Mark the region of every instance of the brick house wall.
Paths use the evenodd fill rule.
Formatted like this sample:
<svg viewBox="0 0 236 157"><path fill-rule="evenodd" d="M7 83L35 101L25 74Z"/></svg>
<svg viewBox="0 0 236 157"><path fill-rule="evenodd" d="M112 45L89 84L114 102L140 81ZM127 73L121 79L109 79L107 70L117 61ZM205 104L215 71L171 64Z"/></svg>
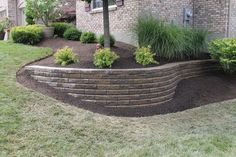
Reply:
<svg viewBox="0 0 236 157"><path fill-rule="evenodd" d="M24 25L25 23L24 6L24 0L0 0L0 8L4 8L5 12L5 14L0 17L0 20L2 17L2 19L6 17L7 17L11 20L14 25Z"/></svg>
<svg viewBox="0 0 236 157"><path fill-rule="evenodd" d="M141 0L140 7L140 14L145 13L150 13L153 15L170 22L175 23L173 24L183 25L183 20L184 8L187 8L193 10L193 0ZM192 22L192 18L190 22L191 24Z"/></svg>
<svg viewBox="0 0 236 157"><path fill-rule="evenodd" d="M236 37L236 0L230 0L229 16L229 25L228 36L231 37Z"/></svg>
<svg viewBox="0 0 236 157"><path fill-rule="evenodd" d="M135 23L138 16L144 13L150 13L163 19L163 18L167 21L173 22L177 24L183 25L183 8L187 7L192 9L192 0L175 0L177 1L169 0L144 0L146 1L140 0L124 0L124 5L120 7L112 8L110 11L110 28L111 32L115 37L119 41L127 42L128 43L135 44L132 34L130 33L133 25ZM80 0L77 0L77 27L84 31L90 31L94 32L98 34L103 34L103 16L102 11L95 11L91 10L90 12L85 12L85 3Z"/></svg>
<svg viewBox="0 0 236 157"><path fill-rule="evenodd" d="M129 32L132 25L135 21L136 17L138 17L138 14L139 0L125 0L123 6L111 9L110 10L110 29L112 33L116 38L118 40L130 43L132 43L132 38ZM76 21L77 25L78 28L84 31L92 31L98 34L102 34L103 32L103 13L100 11L95 11L91 10L90 12L85 12L85 3L79 0L77 0L77 5L76 9L77 13Z"/></svg>
<svg viewBox="0 0 236 157"><path fill-rule="evenodd" d="M110 13L110 21L111 33L115 36L117 40L125 42L134 44L133 38L130 32L132 26L135 22L137 17L140 15L149 13L160 18L165 20L179 25L183 25L183 20L184 8L189 8L187 9L193 10L193 16L190 22L190 25L196 28L202 28L210 31L213 38L218 37L236 37L236 0L174 0L176 1L170 0L124 0L124 6L115 8ZM85 12L85 4L81 0L77 0L77 27L85 31L92 31L98 34L103 33L103 23L102 12L94 12L93 10L89 12Z"/></svg>
<svg viewBox="0 0 236 157"><path fill-rule="evenodd" d="M13 24L17 25L17 1L15 0L8 0L7 11L7 15L12 22Z"/></svg>
<svg viewBox="0 0 236 157"><path fill-rule="evenodd" d="M194 3L194 27L206 29L207 30L214 33L214 36L219 37L223 37L227 36L228 24L229 0L195 0Z"/></svg>

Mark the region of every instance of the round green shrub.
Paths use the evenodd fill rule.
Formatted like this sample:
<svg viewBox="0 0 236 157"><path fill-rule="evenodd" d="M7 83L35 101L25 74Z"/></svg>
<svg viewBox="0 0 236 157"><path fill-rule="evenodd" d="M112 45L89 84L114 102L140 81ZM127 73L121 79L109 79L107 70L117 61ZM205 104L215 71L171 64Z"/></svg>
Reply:
<svg viewBox="0 0 236 157"><path fill-rule="evenodd" d="M91 32L83 32L80 38L80 41L83 43L92 43L96 42L96 37L95 33Z"/></svg>
<svg viewBox="0 0 236 157"><path fill-rule="evenodd" d="M54 55L56 65L57 64L61 64L59 65L65 66L69 64L75 63L79 62L79 58L78 56L74 54L73 50L67 46L63 48L58 50Z"/></svg>
<svg viewBox="0 0 236 157"><path fill-rule="evenodd" d="M58 36L59 37L63 37L64 34L66 30L72 27L74 27L72 24L60 22L54 22L56 23L52 23L51 26L52 27L54 27L54 34Z"/></svg>
<svg viewBox="0 0 236 157"><path fill-rule="evenodd" d="M98 41L100 45L104 46L104 35L101 35L98 39ZM113 47L116 41L115 40L114 36L112 35L110 35L110 46Z"/></svg>
<svg viewBox="0 0 236 157"><path fill-rule="evenodd" d="M99 68L111 68L112 65L119 57L116 53L111 51L109 48L104 48L106 49L99 49L95 52L93 60L94 65L98 67Z"/></svg>
<svg viewBox="0 0 236 157"><path fill-rule="evenodd" d="M144 66L152 64L158 64L158 63L155 59L155 54L151 52L151 51L150 47L140 47L142 48L138 48L135 53L134 52L136 62Z"/></svg>
<svg viewBox="0 0 236 157"><path fill-rule="evenodd" d="M70 28L66 30L63 36L65 37L63 38L70 40L74 40L79 41L81 36L82 32L75 28Z"/></svg>
<svg viewBox="0 0 236 157"><path fill-rule="evenodd" d="M32 45L39 43L43 38L43 28L41 26L35 25L30 25L26 26L19 26L12 28L11 32L11 36L14 42L19 43L25 44Z"/></svg>
<svg viewBox="0 0 236 157"><path fill-rule="evenodd" d="M236 39L234 38L225 38L223 39L217 39L212 41L209 45L209 50L211 54L211 57L216 60L220 63L224 71L231 74L235 74L236 72Z"/></svg>

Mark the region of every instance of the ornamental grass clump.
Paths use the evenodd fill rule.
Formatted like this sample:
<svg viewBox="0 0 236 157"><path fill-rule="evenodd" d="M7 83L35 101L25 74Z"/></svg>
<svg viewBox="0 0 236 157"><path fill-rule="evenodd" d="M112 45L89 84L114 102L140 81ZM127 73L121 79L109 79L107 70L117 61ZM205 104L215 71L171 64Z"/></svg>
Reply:
<svg viewBox="0 0 236 157"><path fill-rule="evenodd" d="M98 67L99 68L111 68L114 63L118 58L119 60L119 56L116 53L112 51L108 48L104 48L106 49L99 49L95 52L93 60L94 65Z"/></svg>
<svg viewBox="0 0 236 157"><path fill-rule="evenodd" d="M156 54L155 54L151 52L151 47L149 46L147 47L142 47L137 49L135 53L134 52L136 62L144 66L152 64L159 64L155 59Z"/></svg>
<svg viewBox="0 0 236 157"><path fill-rule="evenodd" d="M142 17L139 17L137 23L133 26L133 31L138 41L139 47L146 47L150 45L153 52L157 54L158 57L163 58L170 60L185 60L191 58L197 58L202 55L205 51L206 45L206 39L207 35L206 31L198 30L197 29L185 28L164 22L151 16L146 16Z"/></svg>
<svg viewBox="0 0 236 157"><path fill-rule="evenodd" d="M209 50L213 59L216 59L221 65L225 72L232 74L235 74L236 72L236 38L225 38L223 39L217 39L212 41L209 45Z"/></svg>
<svg viewBox="0 0 236 157"><path fill-rule="evenodd" d="M61 64L59 65L65 66L73 63L77 63L79 62L79 58L78 56L74 54L73 50L67 46L63 48L58 50L54 55L56 65L57 64Z"/></svg>

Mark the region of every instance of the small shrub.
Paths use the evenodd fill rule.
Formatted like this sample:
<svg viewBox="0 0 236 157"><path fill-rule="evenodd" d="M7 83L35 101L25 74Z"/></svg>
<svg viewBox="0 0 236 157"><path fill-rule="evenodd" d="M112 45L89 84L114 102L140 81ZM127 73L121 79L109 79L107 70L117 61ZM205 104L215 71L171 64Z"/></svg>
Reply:
<svg viewBox="0 0 236 157"><path fill-rule="evenodd" d="M138 48L135 53L134 52L136 62L145 66L151 64L158 64L158 63L155 59L155 54L151 52L151 51L150 47L140 47L142 48Z"/></svg>
<svg viewBox="0 0 236 157"><path fill-rule="evenodd" d="M20 26L12 28L11 32L11 36L14 42L19 43L33 45L39 43L43 38L43 30L41 26L35 25L29 25L27 26Z"/></svg>
<svg viewBox="0 0 236 157"><path fill-rule="evenodd" d="M59 37L63 37L64 34L66 30L72 27L74 27L72 24L59 22L54 22L56 23L52 23L51 26L52 27L54 27L54 34L58 36Z"/></svg>
<svg viewBox="0 0 236 157"><path fill-rule="evenodd" d="M99 44L103 46L104 46L104 35L101 35L98 39ZM115 40L114 36L110 35L110 46L113 47L116 41Z"/></svg>
<svg viewBox="0 0 236 157"><path fill-rule="evenodd" d="M116 54L117 53L111 51L109 48L104 48L106 49L100 49L95 52L93 61L94 65L100 68L111 68L113 63L120 57Z"/></svg>
<svg viewBox="0 0 236 157"><path fill-rule="evenodd" d="M80 38L80 41L83 43L94 43L96 41L96 37L95 33L91 32L83 32Z"/></svg>
<svg viewBox="0 0 236 157"><path fill-rule="evenodd" d="M80 31L76 28L70 28L66 30L63 36L65 37L63 38L70 40L74 40L79 41L81 36L82 32Z"/></svg>
<svg viewBox="0 0 236 157"><path fill-rule="evenodd" d="M79 62L79 57L74 54L72 49L67 46L63 48L58 50L54 55L56 65L57 64L61 64L59 65L65 66L69 64L75 63Z"/></svg>
<svg viewBox="0 0 236 157"><path fill-rule="evenodd" d="M213 41L209 44L209 50L211 54L212 58L218 60L222 66L225 72L233 74L234 73L236 73L236 38L227 38L223 39L217 39Z"/></svg>

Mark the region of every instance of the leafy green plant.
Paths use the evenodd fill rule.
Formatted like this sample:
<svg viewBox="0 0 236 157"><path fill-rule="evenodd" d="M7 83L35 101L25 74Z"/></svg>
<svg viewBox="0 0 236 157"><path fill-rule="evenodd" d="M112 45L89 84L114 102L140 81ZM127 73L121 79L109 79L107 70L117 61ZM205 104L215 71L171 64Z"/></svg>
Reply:
<svg viewBox="0 0 236 157"><path fill-rule="evenodd" d="M94 65L98 67L99 68L111 68L113 63L120 57L116 54L117 53L111 51L109 48L104 48L106 49L100 49L95 52L93 60Z"/></svg>
<svg viewBox="0 0 236 157"><path fill-rule="evenodd" d="M5 18L5 19L0 20L0 32L3 31L5 30L3 29L11 29L9 28L13 27L13 23L11 22L9 18Z"/></svg>
<svg viewBox="0 0 236 157"><path fill-rule="evenodd" d="M225 38L223 39L217 39L212 41L209 45L209 50L211 54L212 58L218 60L222 66L225 72L230 73L236 73L236 38Z"/></svg>
<svg viewBox="0 0 236 157"><path fill-rule="evenodd" d="M35 20L34 17L29 13L31 12L27 12L26 15L26 19L25 19L28 25L34 25L35 24Z"/></svg>
<svg viewBox="0 0 236 157"><path fill-rule="evenodd" d="M79 58L78 56L74 54L73 50L67 46L63 48L58 50L54 55L56 65L57 64L61 64L59 65L65 66L69 64L75 63L79 62Z"/></svg>
<svg viewBox="0 0 236 157"><path fill-rule="evenodd" d="M136 62L143 65L144 66L151 64L158 64L158 63L155 59L155 54L151 52L151 51L150 47L140 47L142 48L138 48L135 53L134 52Z"/></svg>
<svg viewBox="0 0 236 157"><path fill-rule="evenodd" d="M37 25L30 25L26 26L21 26L13 27L11 31L11 36L14 42L19 43L27 44L32 45L39 43L43 38L43 30L41 26Z"/></svg>
<svg viewBox="0 0 236 157"><path fill-rule="evenodd" d="M83 43L94 43L96 41L96 37L95 33L91 32L83 32L80 38L80 41Z"/></svg>
<svg viewBox="0 0 236 157"><path fill-rule="evenodd" d="M64 34L64 38L70 40L75 40L79 41L81 36L82 32L76 28L70 28L66 30Z"/></svg>
<svg viewBox="0 0 236 157"><path fill-rule="evenodd" d="M74 27L72 24L60 22L55 22L53 23L49 26L54 27L54 34L58 36L59 37L63 37L64 34L67 29Z"/></svg>
<svg viewBox="0 0 236 157"><path fill-rule="evenodd" d="M116 41L113 35L110 35L110 46L113 47ZM104 35L101 35L98 39L99 44L103 46L104 46Z"/></svg>
<svg viewBox="0 0 236 157"><path fill-rule="evenodd" d="M157 54L157 56L162 58L179 60L183 60L187 58L196 58L204 53L204 49L206 44L206 40L207 34L203 31L193 29L189 28L184 28L170 24L155 18L151 16L145 16L143 17L139 17L137 23L133 26L133 31L138 41L140 47L146 46L150 45L153 52Z"/></svg>
<svg viewBox="0 0 236 157"><path fill-rule="evenodd" d="M31 15L32 18L37 20L41 20L46 27L48 27L50 22L54 21L56 18L60 16L60 11L59 2L61 1L55 0L46 0L48 1L42 0L26 0L26 4L25 11L26 15Z"/></svg>

